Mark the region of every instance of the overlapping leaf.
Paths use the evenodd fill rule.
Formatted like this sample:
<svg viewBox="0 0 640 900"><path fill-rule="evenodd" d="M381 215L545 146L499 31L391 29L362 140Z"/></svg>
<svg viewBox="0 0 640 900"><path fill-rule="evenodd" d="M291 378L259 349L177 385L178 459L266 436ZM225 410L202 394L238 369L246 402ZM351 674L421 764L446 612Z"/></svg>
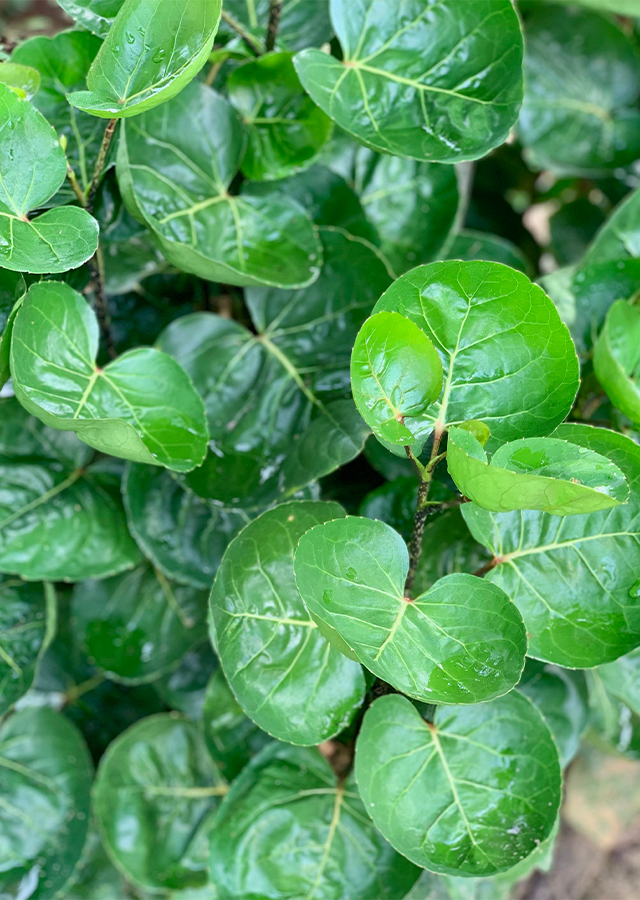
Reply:
<svg viewBox="0 0 640 900"><path fill-rule="evenodd" d="M284 49L296 50L311 46L319 46L332 38L332 29L329 14L329 0L313 0L312 4L305 0L283 0L276 44ZM269 0L225 0L224 9L251 34L260 41L265 40L270 8ZM220 34L235 35L235 31L223 19L220 29Z"/></svg>
<svg viewBox="0 0 640 900"><path fill-rule="evenodd" d="M424 530L422 552L419 560L414 583L414 592L418 594L425 592L439 579L454 573L472 573L483 567L491 558L490 552L472 537L459 509L452 509L428 519Z"/></svg>
<svg viewBox="0 0 640 900"><path fill-rule="evenodd" d="M428 161L453 162L480 157L504 141L516 119L522 96L521 68L522 38L515 10L507 0L471 0L462 5L454 0L411 0L390 11L386 0L367 0L354 6L349 0L330 0L331 20L342 49L341 61L319 50L307 49L297 55L295 62L302 83L315 102L341 127L369 147L387 153Z"/></svg>
<svg viewBox="0 0 640 900"><path fill-rule="evenodd" d="M40 75L37 70L28 65L21 65L15 62L0 62L0 82L8 86L16 93L20 96L30 100L37 91L40 85Z"/></svg>
<svg viewBox="0 0 640 900"><path fill-rule="evenodd" d="M599 381L614 405L634 422L640 422L640 386L637 379L640 374L640 309L621 300L613 305L607 315L603 329L596 344L594 356L594 368Z"/></svg>
<svg viewBox="0 0 640 900"><path fill-rule="evenodd" d="M447 258L465 260L482 260L498 262L520 271L528 275L531 273L531 266L521 250L514 244L499 236L469 229L461 229L456 234L448 249Z"/></svg>
<svg viewBox="0 0 640 900"><path fill-rule="evenodd" d="M626 704L636 715L640 716L640 650L637 649L623 656L611 663L598 667L596 673L608 691Z"/></svg>
<svg viewBox="0 0 640 900"><path fill-rule="evenodd" d="M283 740L298 744L317 744L337 734L350 723L364 697L364 677L360 665L348 659L326 641L309 615L296 586L293 567L293 555L299 539L310 528L321 522L345 515L338 504L300 501L281 505L264 513L246 527L229 546L215 580L211 596L211 614L217 652L230 687L246 713L265 731Z"/></svg>
<svg viewBox="0 0 640 900"><path fill-rule="evenodd" d="M432 724L423 720L414 706L401 696L380 697L366 713L356 748L355 772L364 805L379 830L403 855L432 871L455 875L486 876L505 871L533 852L553 829L561 797L561 775L557 750L547 726L531 703L516 690L503 697L470 708L438 707Z"/></svg>
<svg viewBox="0 0 640 900"><path fill-rule="evenodd" d="M26 284L21 274L4 269L0 269L0 388L4 385L10 376L10 348L13 325L17 311L23 300L26 293Z"/></svg>
<svg viewBox="0 0 640 900"><path fill-rule="evenodd" d="M59 5L83 28L87 29L102 38L106 37L116 16L123 4L124 0L59 0Z"/></svg>

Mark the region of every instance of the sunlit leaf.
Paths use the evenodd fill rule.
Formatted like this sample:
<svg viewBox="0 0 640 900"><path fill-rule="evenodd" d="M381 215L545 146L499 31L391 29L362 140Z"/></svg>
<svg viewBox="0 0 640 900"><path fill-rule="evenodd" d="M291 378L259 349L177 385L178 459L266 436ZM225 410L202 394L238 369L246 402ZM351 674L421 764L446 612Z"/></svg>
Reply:
<svg viewBox="0 0 640 900"><path fill-rule="evenodd" d="M603 329L596 344L594 356L594 368L599 381L614 405L634 422L640 422L640 386L637 380L640 373L640 309L622 300L615 302L608 312Z"/></svg>

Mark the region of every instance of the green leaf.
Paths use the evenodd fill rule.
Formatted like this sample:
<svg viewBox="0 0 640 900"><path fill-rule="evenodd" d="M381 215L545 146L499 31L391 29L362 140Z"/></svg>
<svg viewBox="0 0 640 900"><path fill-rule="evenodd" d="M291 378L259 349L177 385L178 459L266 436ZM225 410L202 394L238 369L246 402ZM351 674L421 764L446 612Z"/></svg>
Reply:
<svg viewBox="0 0 640 900"><path fill-rule="evenodd" d="M29 212L44 205L57 191L65 179L67 166L64 153L53 128L31 104L0 82L0 203L0 266L14 271L37 273L59 273L79 266L94 255L98 241L98 224L85 210L75 207L62 207L48 211L32 219L27 218Z"/></svg>
<svg viewBox="0 0 640 900"><path fill-rule="evenodd" d="M248 718L232 693L220 669L211 678L207 687L202 718L204 738L208 749L224 776L230 780L236 777L241 770L261 748L272 741L269 735L259 729L252 720Z"/></svg>
<svg viewBox="0 0 640 900"><path fill-rule="evenodd" d="M578 350L583 354L594 344L597 333L603 325L608 311L617 300L636 297L640 280L640 258L627 258L622 260L596 263L578 267L571 283L571 289L575 298L575 321L572 328Z"/></svg>
<svg viewBox="0 0 640 900"><path fill-rule="evenodd" d="M520 615L502 590L485 591L485 582L467 574L453 574L439 580L431 589L412 600L404 596L404 586L409 567L408 553L403 539L385 523L357 517L332 520L312 528L300 538L294 561L297 588L312 614L334 628L369 670L404 693L426 702L476 703L506 693L518 682L524 665L526 636Z"/></svg>
<svg viewBox="0 0 640 900"><path fill-rule="evenodd" d="M73 900L112 900L116 897L125 897L128 887L122 875L110 862L95 831L90 831L84 850L83 856L76 870L71 889L66 896Z"/></svg>
<svg viewBox="0 0 640 900"><path fill-rule="evenodd" d="M113 742L101 760L92 794L93 809L105 848L110 858L134 885L153 892L206 884L207 843L212 813L227 788L220 773L208 754L198 726L173 713L148 717L132 726Z"/></svg>
<svg viewBox="0 0 640 900"><path fill-rule="evenodd" d="M314 0L310 3L305 0L284 0L277 35L277 46L289 50L297 50L312 46L318 46L330 40L332 35L328 0ZM263 41L266 36L270 7L269 0L225 0L224 9L253 35ZM220 34L237 34L224 21L221 21Z"/></svg>
<svg viewBox="0 0 640 900"><path fill-rule="evenodd" d="M106 37L116 16L122 7L124 0L58 0L60 7L70 16L76 20L77 24L102 38Z"/></svg>
<svg viewBox="0 0 640 900"><path fill-rule="evenodd" d="M444 512L427 521L423 536L422 552L418 564L414 585L414 593L423 593L440 578L455 573L472 573L485 565L491 558L491 554L471 536L459 508Z"/></svg>
<svg viewBox="0 0 640 900"><path fill-rule="evenodd" d="M160 571L144 566L111 579L85 581L75 587L71 611L71 625L78 642L91 664L106 672L110 678L130 684L137 684L151 681L175 667L183 656L206 636L206 594L191 587L171 584Z"/></svg>
<svg viewBox="0 0 640 900"><path fill-rule="evenodd" d="M72 105L96 116L112 119L136 116L173 98L195 77L207 60L212 48L220 17L221 0L183 0L179 5L173 0L126 0L115 18L87 76L88 91L73 92L68 99Z"/></svg>
<svg viewBox="0 0 640 900"><path fill-rule="evenodd" d="M4 84L11 88L19 96L30 100L37 91L40 85L40 73L28 65L20 65L13 61L0 63L0 83Z"/></svg>
<svg viewBox="0 0 640 900"><path fill-rule="evenodd" d="M293 65L291 53L271 53L241 65L232 72L227 82L230 101L241 115L248 131L248 147L242 162L242 172L248 179L259 181L283 178L311 164L330 134L332 127L331 121L304 92Z"/></svg>
<svg viewBox="0 0 640 900"><path fill-rule="evenodd" d="M182 713L194 721L202 719L207 685L212 673L218 670L219 664L209 642L205 641L186 654L170 675L163 676L154 683L153 687L167 706Z"/></svg>
<svg viewBox="0 0 640 900"><path fill-rule="evenodd" d="M505 444L494 454L490 462L479 441L470 432L452 428L448 433L447 464L450 475L462 494L483 508L496 512L505 512L517 509L539 510L556 515L573 515L593 512L617 506L628 499L629 490L623 474L617 466L605 457L578 445L552 438L529 438Z"/></svg>
<svg viewBox="0 0 640 900"><path fill-rule="evenodd" d="M0 576L0 713L4 714L33 684L39 662L51 641L56 627L56 609L55 590L51 584L31 584L23 582L19 579Z"/></svg>
<svg viewBox="0 0 640 900"><path fill-rule="evenodd" d="M307 49L296 55L295 63L300 79L312 98L338 125L369 147L387 153L429 161L450 163L479 158L503 142L516 119L522 96L521 72L522 38L516 13L508 0L477 0L463 5L454 0L438 3L412 0L390 15L386 0L366 0L354 7L348 0L330 0L332 24L342 47L342 62L319 50Z"/></svg>
<svg viewBox="0 0 640 900"><path fill-rule="evenodd" d="M609 310L601 333L595 347L594 358L594 369L598 380L615 406L634 422L640 422L640 386L637 382L640 371L640 309L620 299Z"/></svg>
<svg viewBox="0 0 640 900"><path fill-rule="evenodd" d="M640 650L636 649L611 663L598 667L596 673L608 691L628 706L636 715L640 716Z"/></svg>
<svg viewBox="0 0 640 900"><path fill-rule="evenodd" d="M93 454L71 434L53 431L34 419L13 399L0 400L0 572L17 574L28 580L75 581L92 577L103 578L130 568L139 562L140 554L127 530L125 517L118 496L118 485L104 464L90 462Z"/></svg>
<svg viewBox="0 0 640 900"><path fill-rule="evenodd" d="M197 496L167 471L141 465L132 465L126 470L123 482L123 494L130 530L143 553L168 577L180 583L209 590L228 543L250 519L247 513Z"/></svg>
<svg viewBox="0 0 640 900"><path fill-rule="evenodd" d="M29 39L17 47L12 54L12 60L31 66L40 73L41 86L33 101L34 105L55 129L58 135L66 140L66 155L75 172L82 189L88 192L90 185L105 126L94 117L76 109L68 103L67 96L70 92L84 88L88 70L101 45L101 41L93 35L86 32L72 31L60 33L52 37L42 35ZM64 181L56 197L67 202L76 199L70 185Z"/></svg>
<svg viewBox="0 0 640 900"><path fill-rule="evenodd" d="M316 898L320 900L371 900L393 900L404 895L418 877L419 871L406 860L396 854L368 820L352 775L339 784L326 760L313 748L290 747L274 742L254 758L235 781L217 813L212 832L211 857L211 877L220 900L252 900L260 898ZM254 847L256 852L246 853L246 847Z"/></svg>
<svg viewBox="0 0 640 900"><path fill-rule="evenodd" d="M628 194L616 208L596 234L580 263L580 270L592 264L609 262L640 257L640 228L638 224L638 216L640 212L640 188Z"/></svg>
<svg viewBox="0 0 640 900"><path fill-rule="evenodd" d="M65 717L43 706L18 712L5 719L0 729L0 792L2 796L0 823L3 839L0 855L0 888L9 897L27 896L35 900L50 900L64 895L81 856L88 832L90 809L90 791L93 769L87 748L78 730Z"/></svg>
<svg viewBox="0 0 640 900"><path fill-rule="evenodd" d="M360 505L358 514L367 518L381 520L400 533L406 541L409 541L413 530L414 519L417 501L416 478L414 474L410 477L400 477L393 481L387 482L367 494Z"/></svg>
<svg viewBox="0 0 640 900"><path fill-rule="evenodd" d="M537 167L572 173L627 165L635 159L640 151L640 114L636 107L640 92L640 63L632 44L617 26L604 17L589 11L570 10L554 5L539 5L526 24L526 49L524 62L525 92L519 124L520 140L529 151L532 163Z"/></svg>
<svg viewBox="0 0 640 900"><path fill-rule="evenodd" d="M62 282L43 282L31 287L16 319L13 332L11 366L15 393L24 407L52 427L76 432L81 440L103 452L140 462L162 465L177 471L188 471L201 463L206 452L208 434L203 406L187 375L171 357L151 348L139 348L122 355L101 370L95 363L99 338L98 320L82 296Z"/></svg>
<svg viewBox="0 0 640 900"><path fill-rule="evenodd" d="M276 187L269 192L253 192L249 186L238 196L229 195L228 188L239 169L246 147L246 132L238 115L229 102L202 83L194 82L173 102L124 125L118 148L117 169L121 192L130 212L149 227L161 250L173 265L207 279L244 286L264 284L289 288L305 286L316 280L323 259L316 231L301 206Z"/></svg>
<svg viewBox="0 0 640 900"><path fill-rule="evenodd" d="M587 693L584 675L580 672L572 672L562 668L528 659L518 688L536 707L546 722L558 748L562 769L568 765L578 752L581 736L588 723Z"/></svg>
<svg viewBox="0 0 640 900"><path fill-rule="evenodd" d="M414 862L433 871L455 875L484 876L506 871L532 853L552 831L561 798L561 775L557 750L545 722L529 701L517 691L492 701L468 708L438 707L432 724L423 720L414 706L403 696L386 696L376 700L366 714L356 747L355 773L364 805L379 830L397 849Z"/></svg>
<svg viewBox="0 0 640 900"><path fill-rule="evenodd" d="M448 250L447 258L462 260L482 260L498 262L520 271L528 275L531 275L531 265L522 252L515 244L499 236L483 232L466 229L462 229L455 236Z"/></svg>
<svg viewBox="0 0 640 900"><path fill-rule="evenodd" d="M350 723L364 698L365 685L361 666L345 657L325 640L310 617L295 584L293 566L294 551L299 539L309 529L320 522L345 515L338 504L299 501L281 505L264 513L246 527L228 547L216 578L211 595L211 618L218 652L224 673L234 694L245 711L259 727L282 740L305 745L317 744L339 733Z"/></svg>
<svg viewBox="0 0 640 900"><path fill-rule="evenodd" d="M0 269L0 389L10 377L10 354L11 340L15 318L26 293L26 285L22 275L5 269Z"/></svg>
<svg viewBox="0 0 640 900"><path fill-rule="evenodd" d="M360 413L378 437L392 444L409 445L414 442L413 421L431 407L442 391L443 381L442 365L434 345L424 332L408 318L393 312L380 312L368 319L358 333L351 358L351 380L353 395Z"/></svg>
<svg viewBox="0 0 640 900"><path fill-rule="evenodd" d="M571 409L579 383L578 361L569 333L547 295L523 274L500 264L480 261L446 261L416 268L396 281L379 300L373 312L394 311L408 317L430 337L442 358L445 380L442 398L421 416L420 439L435 427L439 431L473 418L490 425L493 443L550 433L565 417Z"/></svg>
<svg viewBox="0 0 640 900"><path fill-rule="evenodd" d="M637 539L640 532L640 449L628 438L603 429L571 424L561 426L554 435L606 456L623 471L632 493L627 504L582 516L560 518L536 511L493 514L472 504L463 504L463 515L474 537L492 551L494 565L484 578L500 586L520 609L529 635L529 655L561 666L585 668L611 661L635 648L640 642L640 621L638 600L640 596L640 544Z"/></svg>

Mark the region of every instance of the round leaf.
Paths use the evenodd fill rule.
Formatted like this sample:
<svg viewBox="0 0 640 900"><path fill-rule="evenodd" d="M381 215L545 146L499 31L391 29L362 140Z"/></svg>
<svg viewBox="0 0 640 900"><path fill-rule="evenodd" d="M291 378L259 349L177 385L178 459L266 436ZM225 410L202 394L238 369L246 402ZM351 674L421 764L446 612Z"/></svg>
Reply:
<svg viewBox="0 0 640 900"><path fill-rule="evenodd" d="M432 724L424 721L408 699L395 695L378 698L367 712L357 741L355 771L365 808L382 834L409 859L430 870L454 875L487 876L508 870L531 853L552 831L561 799L561 774L557 750L544 720L528 700L516 691L496 700L467 708L438 707Z"/></svg>
<svg viewBox="0 0 640 900"><path fill-rule="evenodd" d="M38 71L30 66L17 64L14 60L13 62L0 62L0 83L5 84L20 96L30 100L37 91L40 85L40 75Z"/></svg>
<svg viewBox="0 0 640 900"><path fill-rule="evenodd" d="M206 62L211 51L220 18L221 0L183 0L179 4L172 0L126 0L117 14L87 76L88 91L73 92L69 97L70 104L96 116L112 119L135 116L175 97L196 75Z"/></svg>
<svg viewBox="0 0 640 900"><path fill-rule="evenodd" d="M263 730L283 740L298 744L317 744L339 733L350 723L364 697L364 677L360 665L348 659L326 641L309 615L295 585L293 567L293 554L299 539L309 529L320 522L345 515L338 504L300 501L281 505L264 513L246 527L227 549L211 592L211 614L217 650L227 681L244 710Z"/></svg>
<svg viewBox="0 0 640 900"><path fill-rule="evenodd" d="M607 393L613 404L634 422L640 422L640 386L637 382L640 371L640 309L621 300L613 304L607 315L602 332L596 344L594 355L594 369L599 382Z"/></svg>
<svg viewBox="0 0 640 900"><path fill-rule="evenodd" d="M390 443L404 445L413 444L412 420L430 407L440 394L443 382L442 367L437 351L426 334L409 319L394 312L380 312L368 319L357 335L351 359L351 379L353 395L360 413L377 436Z"/></svg>
<svg viewBox="0 0 640 900"><path fill-rule="evenodd" d="M453 0L438 1L409 0L390 15L387 0L367 0L354 6L349 0L330 0L331 19L342 48L342 62L319 50L307 49L296 55L295 63L300 79L314 101L341 127L371 148L395 155L449 163L479 158L503 142L516 119L522 96L521 68L522 38L516 13L509 0L472 0L463 4Z"/></svg>
<svg viewBox="0 0 640 900"><path fill-rule="evenodd" d="M211 877L220 900L243 900L259 896L263 900L279 900L284 897L324 900L393 900L404 895L418 877L418 870L395 852L382 838L367 818L352 775L343 783L338 783L326 760L315 750L273 743L254 758L235 781L217 813L212 832L211 857Z"/></svg>
<svg viewBox="0 0 640 900"><path fill-rule="evenodd" d="M624 472L631 492L628 502L615 508L580 516L562 518L536 511L492 513L469 503L462 507L463 515L474 537L492 551L494 565L485 577L503 589L521 611L529 637L529 655L561 666L585 668L611 661L635 648L640 642L640 529L640 449L628 438L603 429L571 424L561 426L554 435L606 456Z"/></svg>
<svg viewBox="0 0 640 900"><path fill-rule="evenodd" d="M119 357L102 370L95 363L99 337L97 319L82 296L62 282L44 282L31 287L16 319L12 343L12 373L15 393L22 405L48 425L76 432L81 439L98 450L127 459L166 466L179 471L188 471L201 463L206 452L208 435L203 405L186 374L172 358L151 348L138 348Z"/></svg>
<svg viewBox="0 0 640 900"><path fill-rule="evenodd" d="M299 592L312 613L335 629L369 670L404 693L426 702L474 703L506 693L518 682L524 665L526 636L520 615L502 590L485 591L482 580L466 574L451 574L439 580L433 587L413 600L404 596L404 585L410 565L404 540L385 523L349 516L314 527L301 537L295 557L295 574Z"/></svg>
<svg viewBox="0 0 640 900"><path fill-rule="evenodd" d="M105 848L112 861L134 885L153 892L199 886L206 883L206 860L212 812L227 789L216 767L207 752L198 726L173 713L151 716L133 725L111 744L101 761L92 793L93 809Z"/></svg>
<svg viewBox="0 0 640 900"><path fill-rule="evenodd" d="M447 464L450 475L462 494L483 508L496 512L504 512L516 509L536 509L557 515L570 515L593 512L614 507L628 499L629 490L622 472L612 461L586 448L553 438L529 438L503 445L489 462L480 442L470 433L461 429L451 429L448 434Z"/></svg>
<svg viewBox="0 0 640 900"><path fill-rule="evenodd" d="M90 812L90 791L93 769L87 748L78 730L66 718L46 707L23 710L8 717L0 728L0 828L3 838L0 854L0 887L7 897L27 896L36 900L50 900L64 895L82 854L88 831Z"/></svg>
<svg viewBox="0 0 640 900"><path fill-rule="evenodd" d="M438 431L470 419L479 419L491 427L492 440L499 442L548 433L565 418L572 406L579 383L578 360L569 333L549 298L523 274L500 264L480 261L446 261L418 267L397 280L378 301L374 311L394 311L408 317L430 337L441 357L445 376L442 398L421 416L420 434L425 435L435 426Z"/></svg>

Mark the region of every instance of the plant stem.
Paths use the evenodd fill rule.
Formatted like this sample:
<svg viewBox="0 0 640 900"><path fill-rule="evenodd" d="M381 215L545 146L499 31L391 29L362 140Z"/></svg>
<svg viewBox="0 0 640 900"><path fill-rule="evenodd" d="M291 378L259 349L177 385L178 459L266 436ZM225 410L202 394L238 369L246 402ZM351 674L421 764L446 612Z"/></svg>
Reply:
<svg viewBox="0 0 640 900"><path fill-rule="evenodd" d="M259 56L263 53L263 48L260 42L249 32L245 28L236 18L224 10L222 10L221 17L242 39L252 52Z"/></svg>
<svg viewBox="0 0 640 900"><path fill-rule="evenodd" d="M481 577L488 572L497 565L501 562L499 557L495 557L492 559L473 573L474 576Z"/></svg>
<svg viewBox="0 0 640 900"><path fill-rule="evenodd" d="M421 467L421 481L418 491L418 500L415 514L413 531L409 545L409 569L404 590L406 596L410 597L413 586L422 549L422 541L427 517L433 506L428 502L428 496L434 470L439 461L445 457L446 453L438 454L442 435L434 434L433 444L429 461L425 467ZM409 447L405 447L407 454L410 458L415 459Z"/></svg>
<svg viewBox="0 0 640 900"><path fill-rule="evenodd" d="M92 279L94 286L95 308L101 333L103 337L106 349L110 359L114 359L118 356L111 330L111 319L105 289L105 274L104 259L102 248L98 245L95 255L89 263Z"/></svg>
<svg viewBox="0 0 640 900"><path fill-rule="evenodd" d="M67 162L67 177L76 197L83 208L86 206L86 197L77 179L75 172L70 164Z"/></svg>
<svg viewBox="0 0 640 900"><path fill-rule="evenodd" d="M91 213L100 181L109 148L114 134L118 119L110 119L106 126L95 167L91 184L88 192L86 206L88 211Z"/></svg>
<svg viewBox="0 0 640 900"><path fill-rule="evenodd" d="M270 9L265 46L267 52L273 51L276 41L283 4L283 0L270 0Z"/></svg>
<svg viewBox="0 0 640 900"><path fill-rule="evenodd" d="M66 704L73 703L84 694L89 692L97 687L104 682L105 676L101 673L99 673L86 681L72 687L66 693Z"/></svg>

